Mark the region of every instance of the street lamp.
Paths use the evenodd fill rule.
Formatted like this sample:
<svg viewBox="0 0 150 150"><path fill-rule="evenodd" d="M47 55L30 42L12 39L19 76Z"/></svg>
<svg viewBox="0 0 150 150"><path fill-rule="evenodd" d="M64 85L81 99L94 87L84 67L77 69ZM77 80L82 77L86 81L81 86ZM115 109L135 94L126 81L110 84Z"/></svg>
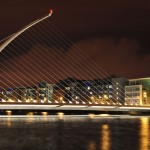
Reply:
<svg viewBox="0 0 150 150"><path fill-rule="evenodd" d="M63 96L59 97L60 102L63 102L63 97L61 97Z"/></svg>

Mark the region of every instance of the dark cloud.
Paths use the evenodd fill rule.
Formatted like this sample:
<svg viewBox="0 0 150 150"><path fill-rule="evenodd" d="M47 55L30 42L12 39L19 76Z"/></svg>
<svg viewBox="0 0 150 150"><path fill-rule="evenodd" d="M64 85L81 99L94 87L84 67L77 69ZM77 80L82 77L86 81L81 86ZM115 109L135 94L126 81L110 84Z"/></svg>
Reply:
<svg viewBox="0 0 150 150"><path fill-rule="evenodd" d="M142 76L140 77L149 76L149 69L150 55L145 55L141 56L137 53L140 47L137 41L134 39L120 38L122 39L106 38L91 38L93 39L88 39L75 43L67 52L60 47L59 49L55 47L51 48L46 45L41 45L39 44L33 47L30 51L12 59L5 61L1 67L4 70L1 74L4 81L7 83L6 79L9 79L11 75L11 79L15 84L20 85L26 85L35 83L42 80L50 82L56 82L59 80L70 76L82 79L87 79L102 78L108 75L112 74L116 74L121 76L130 78ZM104 73L103 68L105 71Z"/></svg>
<svg viewBox="0 0 150 150"><path fill-rule="evenodd" d="M150 74L148 67L149 68L150 55L139 55L138 52L140 48L140 46L136 39L132 39L122 38L118 39L112 38L93 38L95 39L90 39L82 41L79 42L75 44L75 48L76 46L81 49L73 48L70 51L70 53L75 53L77 50L76 55L78 53L80 60L83 61L83 56L86 57L82 54L80 59L80 54L79 50L83 51L83 53L87 55L86 60L85 58L84 60L84 64L78 61L77 62L80 66L84 66L89 72L89 68L94 68L96 69L92 69L95 71L97 76L101 76L102 74L101 75L102 70L100 68L102 67L109 74L116 74L116 73L121 76L124 76L129 78L141 76L144 77L145 75L149 76ZM77 63L76 62L72 62L75 63ZM91 66L93 65L94 67Z"/></svg>

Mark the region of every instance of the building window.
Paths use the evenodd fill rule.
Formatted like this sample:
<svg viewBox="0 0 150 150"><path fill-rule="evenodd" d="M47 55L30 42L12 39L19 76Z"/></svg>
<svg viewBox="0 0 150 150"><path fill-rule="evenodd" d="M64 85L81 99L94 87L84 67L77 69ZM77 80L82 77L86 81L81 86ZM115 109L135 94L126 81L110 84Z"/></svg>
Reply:
<svg viewBox="0 0 150 150"><path fill-rule="evenodd" d="M131 98L132 97L132 93L126 93L125 96L127 98Z"/></svg>
<svg viewBox="0 0 150 150"><path fill-rule="evenodd" d="M109 95L109 98L112 98L112 95Z"/></svg>
<svg viewBox="0 0 150 150"><path fill-rule="evenodd" d="M132 88L126 88L125 91L127 92L131 92L132 90Z"/></svg>
<svg viewBox="0 0 150 150"><path fill-rule="evenodd" d="M129 84L131 85L135 85L135 82L134 81L130 81Z"/></svg>
<svg viewBox="0 0 150 150"><path fill-rule="evenodd" d="M70 90L70 87L65 87L66 90Z"/></svg>
<svg viewBox="0 0 150 150"><path fill-rule="evenodd" d="M140 88L138 87L133 87L133 89L131 90L136 91L140 91Z"/></svg>
<svg viewBox="0 0 150 150"><path fill-rule="evenodd" d="M141 85L142 82L140 81L136 81L136 85Z"/></svg>
<svg viewBox="0 0 150 150"><path fill-rule="evenodd" d="M138 96L140 96L140 93L133 93L133 95L132 93L133 97Z"/></svg>

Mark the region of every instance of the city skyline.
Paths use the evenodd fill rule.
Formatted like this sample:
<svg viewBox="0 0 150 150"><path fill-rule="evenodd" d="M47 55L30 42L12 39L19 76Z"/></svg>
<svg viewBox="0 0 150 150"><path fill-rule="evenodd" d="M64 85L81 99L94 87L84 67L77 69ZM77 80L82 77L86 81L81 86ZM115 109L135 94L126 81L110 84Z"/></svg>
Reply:
<svg viewBox="0 0 150 150"><path fill-rule="evenodd" d="M123 105L133 105L148 106L150 103L150 78L144 78L130 79L122 78L114 76L111 76L104 79L86 80L80 80L75 78L71 78L71 77L59 81L58 83L54 84L50 84L46 82L41 82L34 84L36 85L31 85L27 87L17 87L5 89L0 89L0 102L27 103L62 103L66 103L71 104L69 103L82 104L88 103L91 104L95 104L104 105L102 104L111 105L109 104L116 105L116 104Z"/></svg>

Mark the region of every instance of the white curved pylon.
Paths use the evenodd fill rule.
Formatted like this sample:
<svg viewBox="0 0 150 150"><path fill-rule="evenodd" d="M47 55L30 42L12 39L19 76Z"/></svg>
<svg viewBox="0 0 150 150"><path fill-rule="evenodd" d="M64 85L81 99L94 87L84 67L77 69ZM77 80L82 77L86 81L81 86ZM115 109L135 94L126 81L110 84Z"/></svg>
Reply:
<svg viewBox="0 0 150 150"><path fill-rule="evenodd" d="M40 19L38 19L35 21L26 26L22 29L15 33L3 43L0 47L0 52L10 43L21 34L31 27L40 22L46 19L52 15L53 11L51 10L50 9L50 13L46 16Z"/></svg>
<svg viewBox="0 0 150 150"><path fill-rule="evenodd" d="M0 39L0 43L1 43L6 40L13 36L15 33L14 33L10 35L1 40Z"/></svg>

